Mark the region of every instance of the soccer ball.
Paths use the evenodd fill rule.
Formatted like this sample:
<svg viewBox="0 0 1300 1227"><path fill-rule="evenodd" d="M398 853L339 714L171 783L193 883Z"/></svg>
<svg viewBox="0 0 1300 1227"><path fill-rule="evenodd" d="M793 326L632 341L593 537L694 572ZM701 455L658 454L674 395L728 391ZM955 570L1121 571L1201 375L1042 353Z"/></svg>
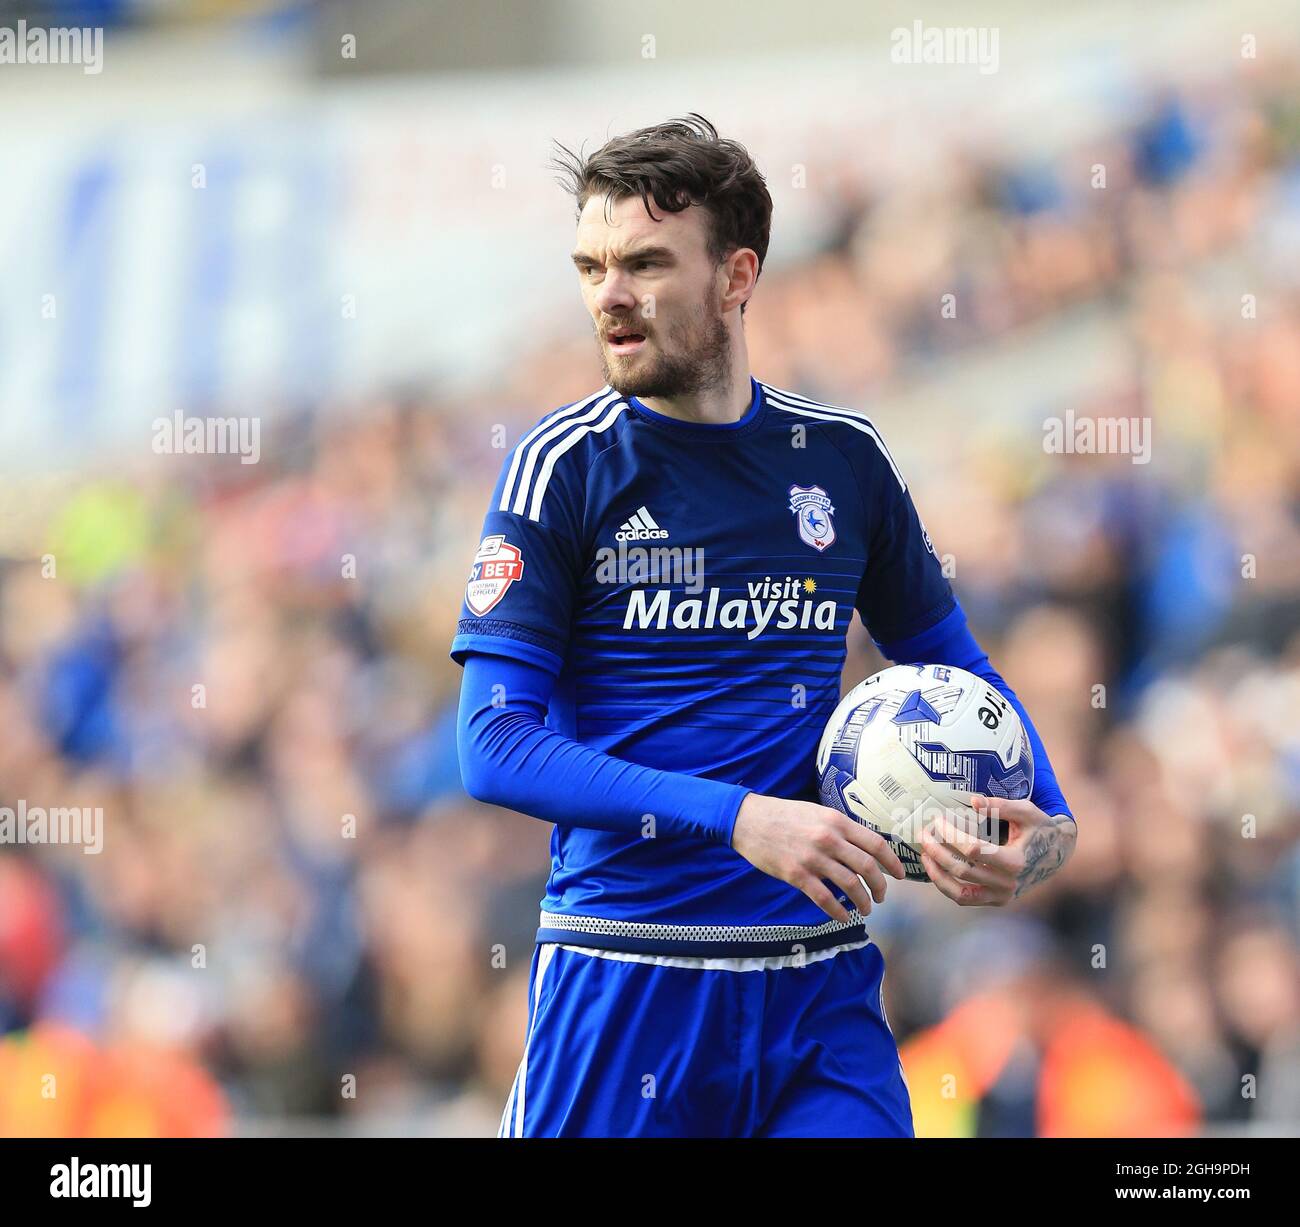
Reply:
<svg viewBox="0 0 1300 1227"><path fill-rule="evenodd" d="M959 826L995 843L1005 841L966 803L962 793L979 793L994 798L1026 798L1033 788L1033 760L1028 738L1014 706L988 682L966 671L945 665L895 665L872 675L845 696L832 714L819 744L816 763L821 801L886 836L911 880L929 880L920 859L922 834L938 816L946 815Z"/></svg>

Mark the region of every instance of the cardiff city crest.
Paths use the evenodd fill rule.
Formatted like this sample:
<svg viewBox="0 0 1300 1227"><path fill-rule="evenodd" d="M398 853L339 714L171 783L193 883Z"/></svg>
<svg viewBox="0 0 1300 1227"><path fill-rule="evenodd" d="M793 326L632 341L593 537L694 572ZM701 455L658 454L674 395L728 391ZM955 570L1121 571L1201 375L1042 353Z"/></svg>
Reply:
<svg viewBox="0 0 1300 1227"><path fill-rule="evenodd" d="M476 554L466 590L465 599L468 609L477 617L481 617L497 605L513 582L522 577L523 561L521 550L505 540L504 534L485 536Z"/></svg>
<svg viewBox="0 0 1300 1227"><path fill-rule="evenodd" d="M826 491L818 486L804 487L793 485L789 489L790 510L796 517L800 539L820 552L826 550L836 539L832 517L834 508Z"/></svg>

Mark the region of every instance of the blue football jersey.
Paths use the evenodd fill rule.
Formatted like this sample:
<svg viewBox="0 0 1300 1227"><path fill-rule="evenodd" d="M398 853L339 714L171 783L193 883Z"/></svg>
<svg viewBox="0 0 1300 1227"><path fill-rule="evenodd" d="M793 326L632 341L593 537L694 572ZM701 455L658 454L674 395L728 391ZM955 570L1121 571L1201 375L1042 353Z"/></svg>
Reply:
<svg viewBox="0 0 1300 1227"><path fill-rule="evenodd" d="M557 677L547 725L609 755L647 766L729 782L772 796L817 801L815 747L838 698L849 621L855 607L877 642L904 640L935 624L953 609L953 595L897 466L875 426L864 416L754 381L751 406L738 422L708 426L671 419L608 387L544 417L507 456L486 517L451 652L457 661L473 651L510 655L547 667ZM703 839L650 838L561 825L555 828L544 918L578 917L631 932L743 930L826 925L827 916L801 892L753 867L730 847Z"/></svg>

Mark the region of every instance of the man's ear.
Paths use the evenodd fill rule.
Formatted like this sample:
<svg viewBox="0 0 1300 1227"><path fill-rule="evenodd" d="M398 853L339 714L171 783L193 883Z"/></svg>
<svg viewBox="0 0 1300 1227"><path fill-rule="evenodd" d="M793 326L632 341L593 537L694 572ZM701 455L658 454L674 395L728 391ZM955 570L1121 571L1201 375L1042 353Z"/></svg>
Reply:
<svg viewBox="0 0 1300 1227"><path fill-rule="evenodd" d="M723 304L724 310L729 310L738 305L743 307L752 296L758 275L758 256L751 248L739 248L725 259L722 265L722 270L724 277L724 289Z"/></svg>

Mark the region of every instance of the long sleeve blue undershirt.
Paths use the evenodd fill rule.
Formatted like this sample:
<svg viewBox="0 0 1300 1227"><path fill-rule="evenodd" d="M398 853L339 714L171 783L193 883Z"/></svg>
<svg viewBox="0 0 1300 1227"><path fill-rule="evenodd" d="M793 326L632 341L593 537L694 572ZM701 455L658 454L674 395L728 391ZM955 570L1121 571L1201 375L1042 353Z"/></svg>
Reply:
<svg viewBox="0 0 1300 1227"><path fill-rule="evenodd" d="M736 817L748 787L629 763L569 738L544 725L556 678L548 669L511 657L474 651L466 655L457 726L459 759L466 789L473 797L563 825L643 834L652 818L657 836L710 838L730 846ZM1049 815L1070 814L1043 745L1020 700L993 667L971 634L959 604L934 627L906 640L877 644L885 655L898 663L940 663L964 669L986 679L1016 708L1029 737L1036 766L1032 801Z"/></svg>
<svg viewBox="0 0 1300 1227"><path fill-rule="evenodd" d="M656 836L711 838L730 845L736 815L748 787L630 763L573 740L543 725L556 679L546 668L511 657L474 652L466 655L458 718L458 748L462 775L467 791L478 800L511 808L557 824L643 834L652 816Z"/></svg>

